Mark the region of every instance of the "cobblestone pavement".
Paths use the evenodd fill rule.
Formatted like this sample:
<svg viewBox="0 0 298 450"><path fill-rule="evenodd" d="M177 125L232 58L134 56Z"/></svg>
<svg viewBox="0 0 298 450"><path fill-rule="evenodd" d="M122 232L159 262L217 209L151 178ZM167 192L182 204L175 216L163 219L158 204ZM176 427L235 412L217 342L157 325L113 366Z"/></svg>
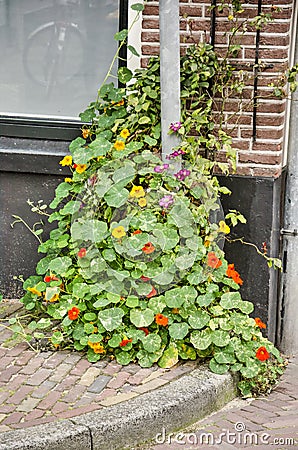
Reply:
<svg viewBox="0 0 298 450"><path fill-rule="evenodd" d="M26 343L19 343L9 348L14 343L10 341L12 333L4 325L9 323L1 321L0 326L0 432L29 427L54 421L69 418L100 409L119 403L155 389L193 370L197 366L194 362L181 364L169 370L163 369L156 366L149 368L142 368L134 363L123 367L114 361L109 359L90 364L83 355L77 352L61 351L54 352L50 351L36 352L30 349ZM14 314L21 305L15 304L6 305L6 316L5 312L5 304L1 302L0 317L6 317L8 306L10 315Z"/></svg>
<svg viewBox="0 0 298 450"><path fill-rule="evenodd" d="M186 450L197 449L214 450L220 449L224 450L244 448L260 450L272 448L282 450L290 450L298 447L298 358L291 359L280 383L268 396L250 401L237 399L233 401L221 410L200 421L180 434L176 433L169 437L165 437L162 426L156 439L157 444L145 445L138 448L153 450Z"/></svg>

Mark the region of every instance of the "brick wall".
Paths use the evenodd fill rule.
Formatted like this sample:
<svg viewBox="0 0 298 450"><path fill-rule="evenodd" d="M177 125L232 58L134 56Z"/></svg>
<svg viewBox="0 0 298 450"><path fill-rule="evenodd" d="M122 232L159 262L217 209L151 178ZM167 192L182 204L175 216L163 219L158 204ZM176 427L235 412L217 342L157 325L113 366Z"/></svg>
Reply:
<svg viewBox="0 0 298 450"><path fill-rule="evenodd" d="M226 118L230 118L229 124L233 128L233 121L238 120L237 125L232 132L234 140L234 147L238 149L237 162L237 173L241 175L248 175L276 177L280 175L283 163L283 155L285 144L286 114L288 101L286 99L268 98L268 94L272 91L267 85L275 81L282 71L288 67L294 0L262 0L262 13L272 13L275 21L266 25L260 32L259 51L260 61L263 67L258 79L258 104L256 118L256 138L253 140L253 114L251 102L253 95L253 69L256 52L256 29L250 29L241 39L242 49L236 62L248 68L248 77L240 119L231 116L239 104L239 100L235 99L228 104L226 110ZM204 0L180 0L180 29L181 53L184 53L184 49L193 39L197 42L210 42L210 1ZM141 63L144 68L150 56L159 54L159 12L158 1L149 1L143 13L142 30L142 57ZM215 49L223 53L228 41L227 30L231 28L231 23L226 14L217 14L216 21ZM243 5L244 10L243 19L254 17L257 13L257 0L247 0ZM192 36L190 40L189 27L191 20ZM279 12L275 12L275 6L280 8Z"/></svg>

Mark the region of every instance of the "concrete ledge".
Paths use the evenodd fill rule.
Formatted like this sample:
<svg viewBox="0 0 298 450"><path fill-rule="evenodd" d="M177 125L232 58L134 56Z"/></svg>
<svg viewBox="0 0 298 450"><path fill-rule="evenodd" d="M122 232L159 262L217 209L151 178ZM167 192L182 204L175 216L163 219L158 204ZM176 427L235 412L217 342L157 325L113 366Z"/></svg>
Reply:
<svg viewBox="0 0 298 450"><path fill-rule="evenodd" d="M167 433L179 430L191 424L223 406L237 395L237 377L230 374L216 375L204 366L166 385L125 402L71 419L20 430L7 432L0 434L0 450L115 450L127 448L153 438L165 429Z"/></svg>

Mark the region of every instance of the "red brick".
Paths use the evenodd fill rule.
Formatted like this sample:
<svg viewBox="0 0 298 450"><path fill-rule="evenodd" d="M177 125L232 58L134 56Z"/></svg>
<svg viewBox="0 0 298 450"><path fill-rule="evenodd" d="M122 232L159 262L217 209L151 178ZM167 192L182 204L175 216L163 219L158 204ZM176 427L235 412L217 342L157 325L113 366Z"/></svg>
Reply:
<svg viewBox="0 0 298 450"><path fill-rule="evenodd" d="M98 410L102 408L103 407L97 404L90 404L87 406L83 406L80 408L75 408L71 410L65 411L58 414L57 415L58 418L61 419L65 419L78 416L90 412Z"/></svg>
<svg viewBox="0 0 298 450"><path fill-rule="evenodd" d="M4 419L1 423L3 425L9 425L11 424L20 422L23 416L23 413L18 412L14 412Z"/></svg>
<svg viewBox="0 0 298 450"><path fill-rule="evenodd" d="M88 368L91 367L91 363L89 363L86 359L82 359L74 366L70 372L70 375L76 375L80 376L83 375Z"/></svg>
<svg viewBox="0 0 298 450"><path fill-rule="evenodd" d="M78 385L74 387L64 396L63 397L63 402L72 403L74 403L77 399L81 397L86 390L87 388L86 386Z"/></svg>
<svg viewBox="0 0 298 450"><path fill-rule="evenodd" d="M34 375L33 375L27 380L27 384L35 386L38 386L48 378L52 375L52 371L49 369L42 368L37 371L36 371Z"/></svg>
<svg viewBox="0 0 298 450"><path fill-rule="evenodd" d="M9 366L1 375L1 382L10 382L12 377L17 373L20 371L21 367L17 366Z"/></svg>
<svg viewBox="0 0 298 450"><path fill-rule="evenodd" d="M239 162L242 163L256 163L273 165L277 165L281 163L282 157L281 155L275 155L261 154L250 152L252 153L245 153L239 152Z"/></svg>
<svg viewBox="0 0 298 450"><path fill-rule="evenodd" d="M39 403L38 408L42 410L50 410L57 402L61 397L61 392L53 391L52 391Z"/></svg>
<svg viewBox="0 0 298 450"><path fill-rule="evenodd" d="M33 390L34 388L31 386L21 386L19 390L14 393L7 401L7 403L12 403L16 405L20 404Z"/></svg>

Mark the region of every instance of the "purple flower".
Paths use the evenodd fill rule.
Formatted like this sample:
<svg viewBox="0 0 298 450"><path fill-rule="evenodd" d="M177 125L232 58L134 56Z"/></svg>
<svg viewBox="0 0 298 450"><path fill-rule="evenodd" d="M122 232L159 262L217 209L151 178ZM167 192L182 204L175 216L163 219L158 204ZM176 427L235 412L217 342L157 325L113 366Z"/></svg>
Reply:
<svg viewBox="0 0 298 450"><path fill-rule="evenodd" d="M169 164L163 164L163 166L158 166L154 167L154 171L157 173L161 173L165 171L165 170L169 168Z"/></svg>
<svg viewBox="0 0 298 450"><path fill-rule="evenodd" d="M166 195L159 201L159 205L164 208L168 208L170 206L174 203L174 199L172 195Z"/></svg>
<svg viewBox="0 0 298 450"><path fill-rule="evenodd" d="M170 125L170 130L175 131L173 132L177 132L180 129L182 125L181 122L177 121L178 122L172 122Z"/></svg>
<svg viewBox="0 0 298 450"><path fill-rule="evenodd" d="M178 156L186 154L186 152L184 150L180 149L177 150L173 152L169 155L168 154L166 158L168 159L172 159L178 157Z"/></svg>
<svg viewBox="0 0 298 450"><path fill-rule="evenodd" d="M181 169L180 171L173 175L180 181L183 181L186 177L190 175L190 170L185 169Z"/></svg>

